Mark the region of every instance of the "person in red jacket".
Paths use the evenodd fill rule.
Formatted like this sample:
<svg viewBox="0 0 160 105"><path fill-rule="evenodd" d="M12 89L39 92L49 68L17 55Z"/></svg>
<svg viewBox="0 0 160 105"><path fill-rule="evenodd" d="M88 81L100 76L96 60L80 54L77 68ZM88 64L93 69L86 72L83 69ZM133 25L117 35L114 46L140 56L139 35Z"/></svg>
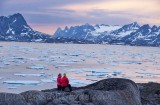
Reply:
<svg viewBox="0 0 160 105"><path fill-rule="evenodd" d="M61 77L61 81L62 85L61 83L62 89L63 92L67 86L71 92L72 91L71 84L70 86L69 81L66 75L66 73L64 73L62 79Z"/></svg>
<svg viewBox="0 0 160 105"><path fill-rule="evenodd" d="M59 73L57 79L57 87L59 91L62 89L61 83L62 85L61 78L61 73Z"/></svg>

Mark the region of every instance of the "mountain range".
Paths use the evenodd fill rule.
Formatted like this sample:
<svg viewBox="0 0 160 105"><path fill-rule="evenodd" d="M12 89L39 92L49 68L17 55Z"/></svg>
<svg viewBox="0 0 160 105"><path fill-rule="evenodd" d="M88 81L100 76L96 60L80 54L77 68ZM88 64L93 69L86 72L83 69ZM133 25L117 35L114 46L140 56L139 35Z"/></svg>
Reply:
<svg viewBox="0 0 160 105"><path fill-rule="evenodd" d="M155 25L152 27L147 24L141 26L136 22L133 23L124 25L124 26L115 25L111 25L99 24L92 26L94 25L87 24L79 26L76 26L66 27L62 30L61 28L58 28L54 35L55 38L60 40L61 39L71 40L75 39L80 41L82 40L86 40L93 43L100 43L105 44L103 43L110 44L121 44L130 45L149 46L159 46L160 44L160 25L159 27Z"/></svg>
<svg viewBox="0 0 160 105"><path fill-rule="evenodd" d="M0 40L3 41L11 41L32 42L44 42L65 43L80 43L89 44L87 43L96 44L119 44L128 45L149 46L160 46L160 26L153 25L152 27L148 24L146 24L141 26L136 22L135 22L121 26L119 25L113 25L99 24L95 25L87 24L68 27L66 26L63 30L62 28L58 28L54 34L50 35L33 30L27 23L23 16L19 13L17 13L7 17L3 16L0 16Z"/></svg>

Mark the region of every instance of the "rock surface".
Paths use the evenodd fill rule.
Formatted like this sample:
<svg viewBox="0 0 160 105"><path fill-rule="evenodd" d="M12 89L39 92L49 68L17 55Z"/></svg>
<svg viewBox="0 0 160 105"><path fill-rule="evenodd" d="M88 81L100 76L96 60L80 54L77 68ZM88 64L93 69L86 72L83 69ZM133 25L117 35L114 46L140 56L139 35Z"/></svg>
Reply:
<svg viewBox="0 0 160 105"><path fill-rule="evenodd" d="M0 105L160 105L160 84L156 83L149 83L137 84L132 81L127 79L113 78L112 79L108 79L102 80L92 84L82 87L77 88L73 88L73 92L69 92L57 91L57 89L51 89L39 91L33 90L24 92L19 94L5 93L0 93Z"/></svg>

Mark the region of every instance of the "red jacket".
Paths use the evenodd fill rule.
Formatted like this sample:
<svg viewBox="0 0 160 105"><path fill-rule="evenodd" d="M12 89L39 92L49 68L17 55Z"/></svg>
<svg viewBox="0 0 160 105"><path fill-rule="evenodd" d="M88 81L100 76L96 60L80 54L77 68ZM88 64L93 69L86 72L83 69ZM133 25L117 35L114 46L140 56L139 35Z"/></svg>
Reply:
<svg viewBox="0 0 160 105"><path fill-rule="evenodd" d="M64 87L68 86L69 82L68 78L65 76L64 75L61 79L62 84L60 85L63 87Z"/></svg>
<svg viewBox="0 0 160 105"><path fill-rule="evenodd" d="M61 86L62 82L61 81L61 76L58 76L57 81L57 86Z"/></svg>

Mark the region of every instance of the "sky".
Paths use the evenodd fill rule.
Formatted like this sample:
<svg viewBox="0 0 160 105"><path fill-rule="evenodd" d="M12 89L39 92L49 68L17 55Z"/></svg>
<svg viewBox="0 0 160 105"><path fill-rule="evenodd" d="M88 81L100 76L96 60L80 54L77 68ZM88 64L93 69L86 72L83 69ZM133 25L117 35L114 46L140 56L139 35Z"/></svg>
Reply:
<svg viewBox="0 0 160 105"><path fill-rule="evenodd" d="M95 24L99 24L118 25L122 25L134 22L138 22L140 25L147 24L160 26L160 0L0 0L0 16L6 16L11 15L15 13L21 13L24 17L28 24L35 30L45 33L51 34L52 36L58 27L72 26L86 24L84 23Z"/></svg>

